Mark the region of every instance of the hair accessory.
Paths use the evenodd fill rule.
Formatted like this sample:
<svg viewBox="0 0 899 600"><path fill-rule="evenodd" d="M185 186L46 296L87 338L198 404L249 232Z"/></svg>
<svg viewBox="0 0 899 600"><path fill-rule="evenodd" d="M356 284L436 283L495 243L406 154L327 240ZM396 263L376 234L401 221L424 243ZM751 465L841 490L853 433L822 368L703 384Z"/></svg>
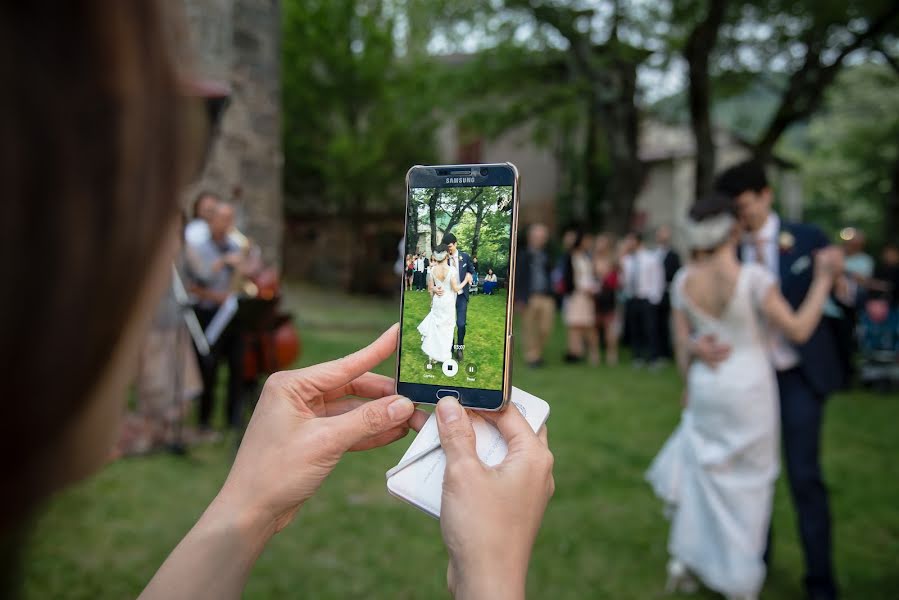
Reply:
<svg viewBox="0 0 899 600"><path fill-rule="evenodd" d="M432 256L437 262L441 262L447 258L447 253L448 252L444 251L442 252L434 252L433 251Z"/></svg>
<svg viewBox="0 0 899 600"><path fill-rule="evenodd" d="M698 221L688 218L686 224L687 237L690 248L700 250L707 250L715 248L723 243L732 231L736 221L732 215L723 213L718 215Z"/></svg>

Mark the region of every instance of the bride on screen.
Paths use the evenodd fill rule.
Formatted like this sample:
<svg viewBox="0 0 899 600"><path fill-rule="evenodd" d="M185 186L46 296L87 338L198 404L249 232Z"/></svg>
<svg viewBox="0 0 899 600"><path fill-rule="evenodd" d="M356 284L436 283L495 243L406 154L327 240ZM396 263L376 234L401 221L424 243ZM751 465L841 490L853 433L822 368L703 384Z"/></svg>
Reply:
<svg viewBox="0 0 899 600"><path fill-rule="evenodd" d="M451 354L456 323L456 298L461 289L457 269L448 265L447 245L441 244L436 247L432 255L436 263L432 268L428 282L428 289L432 299L431 310L419 325L418 330L422 337L422 350L429 358L431 362L446 362L452 358Z"/></svg>

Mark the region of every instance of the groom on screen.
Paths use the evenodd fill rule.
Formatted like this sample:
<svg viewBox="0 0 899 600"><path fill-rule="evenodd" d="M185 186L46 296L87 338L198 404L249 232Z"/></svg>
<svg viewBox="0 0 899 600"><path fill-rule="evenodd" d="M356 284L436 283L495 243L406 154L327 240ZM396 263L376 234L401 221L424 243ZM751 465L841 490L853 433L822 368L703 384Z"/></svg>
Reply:
<svg viewBox="0 0 899 600"><path fill-rule="evenodd" d="M456 324L457 328L456 341L453 347L453 354L457 361L461 362L465 356L463 351L466 328L466 324L469 295L469 286L473 280L475 272L475 267L469 254L458 249L456 236L450 232L443 234L442 243L447 245L449 256L449 266L457 268L459 280L462 289L459 293L456 300Z"/></svg>

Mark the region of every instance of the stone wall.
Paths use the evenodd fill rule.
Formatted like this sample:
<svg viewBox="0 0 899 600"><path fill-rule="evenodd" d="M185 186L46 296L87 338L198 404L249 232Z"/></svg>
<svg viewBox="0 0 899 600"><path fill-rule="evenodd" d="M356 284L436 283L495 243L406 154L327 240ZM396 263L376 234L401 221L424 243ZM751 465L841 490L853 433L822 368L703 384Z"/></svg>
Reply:
<svg viewBox="0 0 899 600"><path fill-rule="evenodd" d="M238 227L261 246L266 261L280 266L283 226L282 167L280 97L280 0L184 0L194 56L195 70L198 76L227 83L232 89L231 101L226 111L205 172L193 191L208 189L237 205Z"/></svg>

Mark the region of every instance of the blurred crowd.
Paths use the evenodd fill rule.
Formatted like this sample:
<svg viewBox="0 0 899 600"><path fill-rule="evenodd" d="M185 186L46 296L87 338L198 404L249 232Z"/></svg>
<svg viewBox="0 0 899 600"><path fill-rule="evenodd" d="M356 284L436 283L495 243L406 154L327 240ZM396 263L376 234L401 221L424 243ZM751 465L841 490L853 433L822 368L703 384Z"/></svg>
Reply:
<svg viewBox="0 0 899 600"><path fill-rule="evenodd" d="M670 287L676 273L691 256L682 256L672 245L672 227L666 224L649 231L633 231L619 238L609 232L592 233L573 227L563 230L557 244L553 244L547 226L537 223L527 227L525 244L519 247L516 281L517 312L523 329L525 359L530 368L544 365L546 345L559 310L568 336L564 362L614 365L619 362L619 346L629 346L632 366L654 370L674 358L670 322ZM890 242L883 246L878 259L867 253L865 233L853 227L840 231L846 274L855 284L855 303L850 314L842 314L848 309L829 302L824 315L842 322L840 344L846 371L863 384L881 384L895 380L895 367L899 351L899 246Z"/></svg>

